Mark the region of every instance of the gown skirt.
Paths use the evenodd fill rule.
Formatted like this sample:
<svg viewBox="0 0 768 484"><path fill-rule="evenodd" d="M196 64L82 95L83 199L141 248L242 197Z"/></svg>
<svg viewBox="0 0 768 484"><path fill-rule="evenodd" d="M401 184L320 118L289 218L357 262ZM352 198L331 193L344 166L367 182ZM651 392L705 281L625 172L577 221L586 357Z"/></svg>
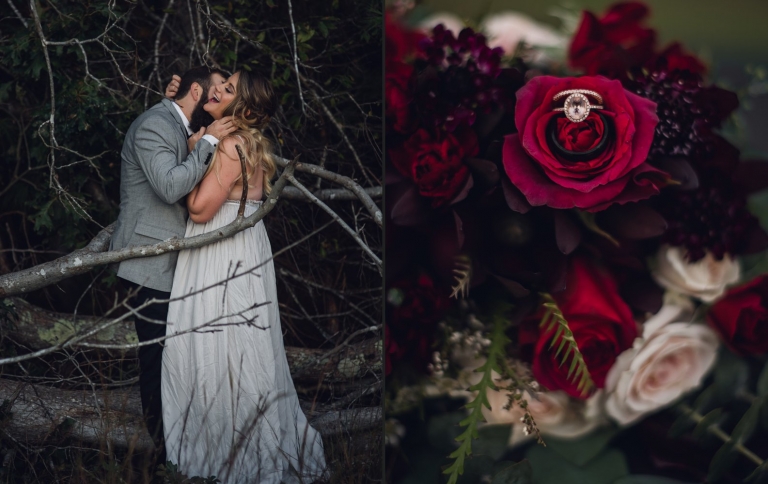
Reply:
<svg viewBox="0 0 768 484"><path fill-rule="evenodd" d="M226 239L203 247L180 252L175 272L166 335L182 334L166 339L163 354L161 384L166 457L188 476L218 477L222 483L310 483L327 475L321 436L308 422L300 406L287 362L281 328L271 247L262 221ZM216 230L235 220L240 201L226 201L210 222L199 224L187 221L186 238ZM248 201L245 216L257 210L261 202Z"/></svg>

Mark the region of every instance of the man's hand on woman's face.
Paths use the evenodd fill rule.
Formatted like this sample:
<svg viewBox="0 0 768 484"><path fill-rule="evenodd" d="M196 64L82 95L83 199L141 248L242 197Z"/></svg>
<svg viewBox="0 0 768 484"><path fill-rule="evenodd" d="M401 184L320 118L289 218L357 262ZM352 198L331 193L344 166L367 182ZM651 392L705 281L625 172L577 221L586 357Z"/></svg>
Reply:
<svg viewBox="0 0 768 484"><path fill-rule="evenodd" d="M178 91L180 84L181 78L177 75L173 75L172 79L166 88L165 93L165 97L170 99L174 99Z"/></svg>
<svg viewBox="0 0 768 484"><path fill-rule="evenodd" d="M208 134L213 136L220 141L228 135L235 131L236 129L235 125L234 125L232 116L227 116L215 121L205 130L205 134Z"/></svg>

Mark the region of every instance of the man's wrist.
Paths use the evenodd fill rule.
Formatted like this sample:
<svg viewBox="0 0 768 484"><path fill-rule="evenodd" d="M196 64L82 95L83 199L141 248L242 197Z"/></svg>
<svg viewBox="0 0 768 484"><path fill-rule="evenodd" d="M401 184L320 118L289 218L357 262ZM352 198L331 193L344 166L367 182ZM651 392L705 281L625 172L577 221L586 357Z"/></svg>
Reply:
<svg viewBox="0 0 768 484"><path fill-rule="evenodd" d="M209 134L204 134L206 135L203 135L202 139L208 141L211 145L215 147L218 144L219 140L215 137L214 136Z"/></svg>

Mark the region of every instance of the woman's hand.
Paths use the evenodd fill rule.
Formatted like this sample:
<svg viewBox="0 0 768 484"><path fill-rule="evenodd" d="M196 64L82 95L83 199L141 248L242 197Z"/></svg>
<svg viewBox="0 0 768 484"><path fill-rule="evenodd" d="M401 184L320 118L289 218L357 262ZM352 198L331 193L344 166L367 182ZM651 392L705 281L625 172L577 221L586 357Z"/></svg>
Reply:
<svg viewBox="0 0 768 484"><path fill-rule="evenodd" d="M188 152L192 152L197 142L202 138L206 131L206 127L201 127L199 131L188 138L187 142L188 146Z"/></svg>
<svg viewBox="0 0 768 484"><path fill-rule="evenodd" d="M178 91L180 84L181 78L177 75L173 75L172 79L166 88L165 93L165 97L170 99L174 99Z"/></svg>

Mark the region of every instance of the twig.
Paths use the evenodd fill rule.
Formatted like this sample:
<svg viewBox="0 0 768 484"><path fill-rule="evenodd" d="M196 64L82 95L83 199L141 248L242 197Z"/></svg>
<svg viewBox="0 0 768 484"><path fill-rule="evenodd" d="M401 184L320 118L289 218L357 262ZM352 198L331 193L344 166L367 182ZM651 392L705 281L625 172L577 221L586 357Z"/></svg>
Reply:
<svg viewBox="0 0 768 484"><path fill-rule="evenodd" d="M734 446L735 449L758 466L762 466L765 460L762 459L740 443L736 442ZM722 440L725 444L732 442L731 436L720 428L717 424L712 424L707 429L708 432ZM680 404L680 409L685 413L693 420L697 423L701 422L705 417L686 404Z"/></svg>
<svg viewBox="0 0 768 484"><path fill-rule="evenodd" d="M287 177L291 183L304 193L311 200L325 211L350 234L353 238L374 261L381 274L382 270L382 262L372 251L364 241L360 238L359 234L350 228L348 224L344 221L331 209L323 202L318 199L302 184L296 180L292 174Z"/></svg>
<svg viewBox="0 0 768 484"><path fill-rule="evenodd" d="M354 193L360 200L373 218L375 223L381 228L383 224L383 219L382 212L372 199L370 195L360 185L350 178L327 170L316 165L301 163L296 163L296 171L308 173L341 185ZM287 166L289 160L279 157L275 157L276 163L282 167Z"/></svg>
<svg viewBox="0 0 768 484"><path fill-rule="evenodd" d="M302 111L306 116L306 111L305 107L306 103L304 99L303 92L301 86L301 77L299 73L298 66L298 61L297 38L294 20L293 17L292 3L291 0L288 0L288 6L289 14L293 37L293 50L294 70L295 70L301 104Z"/></svg>
<svg viewBox="0 0 768 484"><path fill-rule="evenodd" d="M9 5L22 23L26 29L27 27L28 29L28 24L26 20L22 16L20 12L16 7L12 0L7 0Z"/></svg>

